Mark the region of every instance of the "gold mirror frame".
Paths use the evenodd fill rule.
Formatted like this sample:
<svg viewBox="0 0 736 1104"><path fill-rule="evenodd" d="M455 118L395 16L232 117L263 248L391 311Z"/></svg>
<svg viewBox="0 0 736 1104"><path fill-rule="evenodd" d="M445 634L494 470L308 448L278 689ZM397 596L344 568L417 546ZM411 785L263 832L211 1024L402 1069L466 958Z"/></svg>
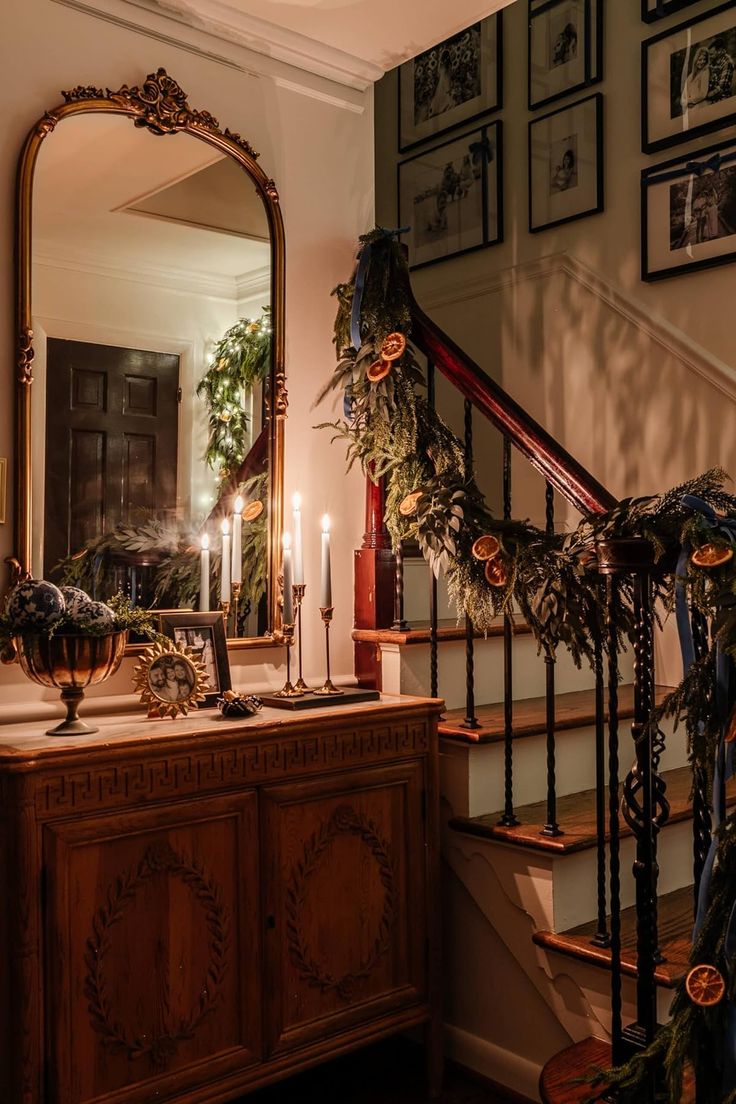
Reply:
<svg viewBox="0 0 736 1104"><path fill-rule="evenodd" d="M17 308L16 341L15 541L15 556L8 558L12 583L31 575L32 565L31 391L33 380L32 277L32 208L34 171L41 144L63 119L86 113L105 113L126 116L137 126L160 136L181 132L190 134L235 159L249 175L263 203L268 221L271 245L271 295L273 346L268 403L269 415L269 470L268 629L265 637L228 639L229 647L255 647L279 643L281 624L279 601L278 572L283 522L283 482L284 426L288 403L285 379L285 238L277 187L257 163L258 155L246 139L226 128L222 131L217 119L206 111L192 110L180 85L161 68L149 75L141 86L123 86L116 91L83 85L62 93L64 103L45 113L31 129L20 156L17 182L16 239Z"/></svg>

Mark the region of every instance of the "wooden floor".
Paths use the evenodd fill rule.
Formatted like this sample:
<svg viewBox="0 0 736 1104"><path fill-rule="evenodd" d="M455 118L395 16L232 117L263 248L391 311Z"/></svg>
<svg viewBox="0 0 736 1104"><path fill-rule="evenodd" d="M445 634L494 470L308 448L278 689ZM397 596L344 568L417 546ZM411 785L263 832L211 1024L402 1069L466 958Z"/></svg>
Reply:
<svg viewBox="0 0 736 1104"><path fill-rule="evenodd" d="M421 1048L406 1040L390 1040L289 1079L244 1098L239 1104L424 1104L427 1099L424 1086L423 1053ZM498 1093L448 1064L445 1081L445 1090L439 1104L528 1104L521 1097Z"/></svg>

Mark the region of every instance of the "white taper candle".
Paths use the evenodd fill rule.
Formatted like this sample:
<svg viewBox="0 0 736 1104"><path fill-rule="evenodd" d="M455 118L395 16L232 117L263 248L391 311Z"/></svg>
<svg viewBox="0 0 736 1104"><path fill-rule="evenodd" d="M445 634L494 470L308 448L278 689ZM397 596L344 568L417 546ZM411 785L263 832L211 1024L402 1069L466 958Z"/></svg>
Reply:
<svg viewBox="0 0 736 1104"><path fill-rule="evenodd" d="M290 534L286 531L283 536L283 621L285 625L294 625L293 585L293 573L291 539Z"/></svg>
<svg viewBox="0 0 736 1104"><path fill-rule="evenodd" d="M243 500L239 495L235 501L233 519L232 560L231 581L238 584L242 584L242 524Z"/></svg>
<svg viewBox="0 0 736 1104"><path fill-rule="evenodd" d="M322 520L321 574L320 607L327 608L332 606L331 582L330 528L330 517L325 513Z"/></svg>
<svg viewBox="0 0 736 1104"><path fill-rule="evenodd" d="M200 577L200 585L199 608L201 612L209 612L210 608L210 561L209 538L205 531L201 538Z"/></svg>
<svg viewBox="0 0 736 1104"><path fill-rule="evenodd" d="M228 520L224 519L222 523L222 544L220 599L221 603L230 602L231 598L231 540Z"/></svg>
<svg viewBox="0 0 736 1104"><path fill-rule="evenodd" d="M294 571L294 584L299 585L304 584L303 554L302 547L301 497L299 493L295 493L292 500L293 506L293 534L294 540L293 549Z"/></svg>

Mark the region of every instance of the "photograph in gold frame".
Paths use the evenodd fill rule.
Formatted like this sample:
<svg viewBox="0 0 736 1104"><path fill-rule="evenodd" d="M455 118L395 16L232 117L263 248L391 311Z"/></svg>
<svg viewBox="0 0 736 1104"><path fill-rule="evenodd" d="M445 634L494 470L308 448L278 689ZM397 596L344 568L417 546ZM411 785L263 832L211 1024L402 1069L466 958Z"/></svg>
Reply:
<svg viewBox="0 0 736 1104"><path fill-rule="evenodd" d="M190 710L198 709L200 704L206 701L206 695L210 688L204 665L192 649L179 647L173 642L159 642L145 650L134 670L134 689L141 695L141 703L146 706L149 719L186 716Z"/></svg>

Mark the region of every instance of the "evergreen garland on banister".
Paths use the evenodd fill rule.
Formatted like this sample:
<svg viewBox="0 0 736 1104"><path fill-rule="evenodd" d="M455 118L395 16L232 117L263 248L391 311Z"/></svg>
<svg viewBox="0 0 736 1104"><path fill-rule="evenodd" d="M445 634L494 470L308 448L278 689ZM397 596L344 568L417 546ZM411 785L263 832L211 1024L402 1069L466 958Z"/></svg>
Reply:
<svg viewBox="0 0 736 1104"><path fill-rule="evenodd" d="M723 718L715 710L717 649L736 659L736 497L725 490L726 474L717 468L660 495L625 499L607 514L584 518L573 532L549 534L524 520L499 520L492 515L467 464L462 443L427 401L423 376L412 348L408 269L404 255L391 233L378 228L360 239L359 265L349 282L335 288L338 306L335 328L337 367L319 399L334 391L343 392L344 417L321 425L346 444L349 467L357 462L369 478L387 477L386 522L394 546L414 538L436 575L443 572L460 616L468 614L476 628L488 631L497 615L519 609L545 653L566 645L577 664L594 661L595 641L604 631L605 599L594 548L599 540L641 536L652 542L657 564L654 581L656 615L660 620L672 611L678 586L684 587L690 606L704 615L711 624L710 650L695 662L650 719L654 727L666 716L686 725L691 762L712 787L716 746L722 737ZM664 1071L673 1094L681 1082L685 1060L696 1061L703 1083L713 1087L712 1101L736 1104L734 1084L722 1091L722 1063L707 1057L723 1046L727 1020L736 1023L734 949L725 938L736 896L736 818L731 815L720 829L718 861L704 908L705 920L693 949L692 967L715 966L727 980L727 1000L712 1009L699 1007L682 985L673 1004L674 1018L647 1052L620 1071L603 1075L628 1092L627 1101L645 1100L644 1087L650 1069ZM633 596L626 582L621 586L621 647L633 629ZM674 560L686 548L679 580Z"/></svg>

